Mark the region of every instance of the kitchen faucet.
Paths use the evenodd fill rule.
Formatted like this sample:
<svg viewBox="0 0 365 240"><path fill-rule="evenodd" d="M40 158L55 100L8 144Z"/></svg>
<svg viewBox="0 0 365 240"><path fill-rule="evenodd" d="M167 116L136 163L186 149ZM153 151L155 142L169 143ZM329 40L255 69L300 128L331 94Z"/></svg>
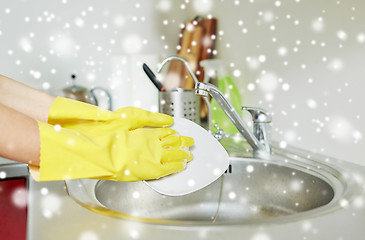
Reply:
<svg viewBox="0 0 365 240"><path fill-rule="evenodd" d="M209 95L214 98L217 103L229 118L234 125L247 141L252 148L254 155L258 157L265 158L269 156L271 152L271 131L270 133L271 128L270 124L271 122L271 118L266 111L260 108L246 107L242 107L242 110L247 110L251 114L253 121L253 133L249 128L238 113L233 106L224 95L216 86L211 84L198 81L195 75L192 71L187 61L179 57L172 56L165 59L161 64L157 71L160 72L166 63L172 60L176 60L180 61L184 63L189 73L193 79L195 83L195 93L200 96L203 96L206 101L206 97ZM209 117L208 122L210 127L210 116ZM208 114L210 115L210 109Z"/></svg>

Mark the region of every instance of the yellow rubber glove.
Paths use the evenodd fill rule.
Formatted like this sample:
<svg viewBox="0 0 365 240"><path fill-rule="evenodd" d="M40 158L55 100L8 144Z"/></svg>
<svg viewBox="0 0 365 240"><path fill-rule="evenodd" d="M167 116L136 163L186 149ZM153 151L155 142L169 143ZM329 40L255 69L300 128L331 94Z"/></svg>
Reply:
<svg viewBox="0 0 365 240"><path fill-rule="evenodd" d="M120 181L135 181L155 179L183 170L186 166L186 162L192 160L192 154L187 150L194 142L192 138L173 135L177 133L169 128L141 128L134 130L115 129L112 131L96 131L82 132L71 129L67 129L40 122L38 122L40 133L41 143L40 166L40 173L39 180L43 181L73 179L82 178L93 178ZM97 128L104 125L100 124L94 128Z"/></svg>
<svg viewBox="0 0 365 240"><path fill-rule="evenodd" d="M79 101L67 98L60 97L56 97L49 110L48 117L48 123L53 124L60 122L76 121L77 120L81 121L86 120L97 120L104 121L109 120L110 116L111 116L111 112L103 109L97 106Z"/></svg>
<svg viewBox="0 0 365 240"><path fill-rule="evenodd" d="M159 127L170 126L173 122L173 118L161 113L154 113L141 109L133 107L125 107L112 112L93 105L82 102L60 97L57 97L51 106L48 116L48 123L54 125L58 124L63 127L81 130L86 130L93 126L107 123L111 125L110 130L118 126L124 129L130 130L146 126L153 127ZM79 123L87 123L79 126Z"/></svg>

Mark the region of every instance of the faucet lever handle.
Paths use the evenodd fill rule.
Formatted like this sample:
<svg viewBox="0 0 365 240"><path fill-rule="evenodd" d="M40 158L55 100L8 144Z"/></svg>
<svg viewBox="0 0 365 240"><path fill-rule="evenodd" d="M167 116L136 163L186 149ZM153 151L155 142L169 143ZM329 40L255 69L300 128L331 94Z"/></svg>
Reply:
<svg viewBox="0 0 365 240"><path fill-rule="evenodd" d="M261 108L251 107L246 107L245 106L241 107L242 110L246 110L250 113L252 117L252 121L255 123L270 123L272 122L272 118L271 117L266 110L265 110Z"/></svg>
<svg viewBox="0 0 365 240"><path fill-rule="evenodd" d="M271 116L263 109L259 108L249 107L241 107L242 110L246 110L251 114L253 123L253 131L256 138L265 146L266 152L270 153L271 151L271 126L270 124L272 120Z"/></svg>

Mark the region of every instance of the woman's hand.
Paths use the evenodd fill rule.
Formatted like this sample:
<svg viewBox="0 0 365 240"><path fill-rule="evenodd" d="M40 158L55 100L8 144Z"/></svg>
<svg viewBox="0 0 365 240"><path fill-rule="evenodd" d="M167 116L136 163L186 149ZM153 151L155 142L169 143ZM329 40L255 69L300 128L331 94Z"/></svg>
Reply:
<svg viewBox="0 0 365 240"><path fill-rule="evenodd" d="M118 128L106 131L103 124L94 127L94 131L82 132L51 125L39 122L39 126L41 139L40 170L40 181L58 180L82 178L93 178L120 181L135 181L155 179L183 170L187 162L191 160L193 156L188 149L194 142L192 138L181 136L176 136L176 132L169 128L140 128L133 130L127 130ZM97 128L101 128L98 132Z"/></svg>
<svg viewBox="0 0 365 240"><path fill-rule="evenodd" d="M52 96L40 91L23 84L7 77L0 75L0 104L4 104L3 105L36 120L46 122L48 117L48 112L51 106L55 99L56 98Z"/></svg>

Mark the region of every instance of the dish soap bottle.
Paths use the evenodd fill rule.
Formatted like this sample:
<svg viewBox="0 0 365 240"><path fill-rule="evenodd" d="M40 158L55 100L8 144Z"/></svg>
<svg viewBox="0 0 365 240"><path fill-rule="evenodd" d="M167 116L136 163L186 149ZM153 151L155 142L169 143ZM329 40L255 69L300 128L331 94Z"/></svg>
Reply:
<svg viewBox="0 0 365 240"><path fill-rule="evenodd" d="M230 76L226 72L223 62L220 60L215 59L213 60L205 60L200 62L200 64L204 69L204 82L208 82L210 81L220 89L224 95L231 103L238 113L241 113L242 102L241 97L237 88ZM219 106L217 102L212 98L210 102L211 106L212 116L212 129L214 129L214 125L218 124L220 129L223 129L227 134L232 135L238 133L238 131L229 118Z"/></svg>

